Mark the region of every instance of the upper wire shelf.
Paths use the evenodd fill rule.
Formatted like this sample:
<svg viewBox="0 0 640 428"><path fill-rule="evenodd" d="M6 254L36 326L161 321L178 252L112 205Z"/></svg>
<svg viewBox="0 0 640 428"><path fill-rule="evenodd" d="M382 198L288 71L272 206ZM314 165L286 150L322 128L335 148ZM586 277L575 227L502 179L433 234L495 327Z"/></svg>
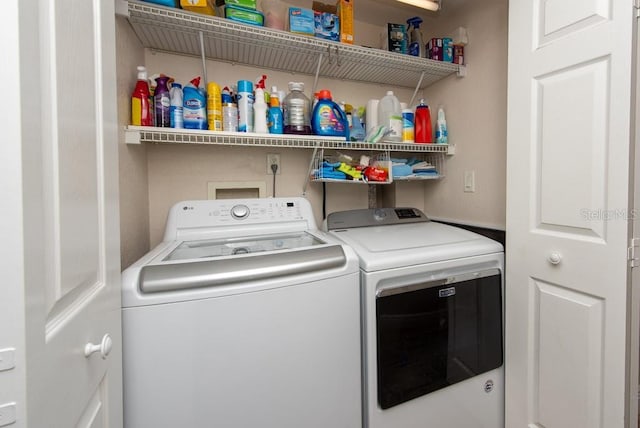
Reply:
<svg viewBox="0 0 640 428"><path fill-rule="evenodd" d="M202 33L205 58L288 72L315 75L318 70L318 58L323 55L318 75L329 78L370 83L391 84L402 87L415 88L417 84L422 89L443 78L460 71L460 65L432 60L371 48L334 42L263 27L246 25L222 18L130 0L128 4L128 20L144 46L156 50L197 56L201 55L200 33Z"/></svg>

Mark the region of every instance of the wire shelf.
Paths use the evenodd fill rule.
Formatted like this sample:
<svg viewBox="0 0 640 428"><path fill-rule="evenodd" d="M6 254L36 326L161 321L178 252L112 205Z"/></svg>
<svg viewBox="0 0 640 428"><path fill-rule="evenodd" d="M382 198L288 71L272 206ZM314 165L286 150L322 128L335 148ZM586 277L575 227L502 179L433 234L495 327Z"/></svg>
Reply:
<svg viewBox="0 0 640 428"><path fill-rule="evenodd" d="M129 20L135 32L145 47L167 52L201 56L200 33L203 34L205 56L211 59L288 72L315 75L320 54L323 58L318 74L328 78L372 83L391 84L402 87L415 88L419 81L422 89L443 78L459 71L459 65L375 49L329 41L317 38L298 35L289 32L262 27L246 25L222 18L204 15L182 10L133 1L128 1Z"/></svg>

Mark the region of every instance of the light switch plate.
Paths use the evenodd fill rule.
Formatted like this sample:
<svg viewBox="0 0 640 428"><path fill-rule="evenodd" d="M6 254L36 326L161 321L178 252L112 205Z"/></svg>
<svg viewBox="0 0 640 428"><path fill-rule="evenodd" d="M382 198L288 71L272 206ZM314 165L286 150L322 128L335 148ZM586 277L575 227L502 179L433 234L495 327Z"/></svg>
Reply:
<svg viewBox="0 0 640 428"><path fill-rule="evenodd" d="M464 174L464 192L470 193L475 192L475 171L465 171Z"/></svg>

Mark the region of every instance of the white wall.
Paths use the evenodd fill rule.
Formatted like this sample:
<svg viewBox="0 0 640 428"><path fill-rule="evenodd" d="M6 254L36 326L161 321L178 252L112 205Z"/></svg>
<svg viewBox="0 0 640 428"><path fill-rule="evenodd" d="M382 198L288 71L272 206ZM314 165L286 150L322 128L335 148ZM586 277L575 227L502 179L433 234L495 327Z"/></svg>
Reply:
<svg viewBox="0 0 640 428"><path fill-rule="evenodd" d="M423 94L434 103L445 103L452 143L456 143L458 154L448 159L446 180L426 183L400 183L382 187L386 204L417 206L433 216L502 228L504 224L504 173L506 114L506 0L490 0L477 5L470 1L470 9L446 10L430 16L422 15L425 20L425 34L444 35L461 25L468 28L471 40L467 50L469 76L465 78L450 77L427 88ZM268 196L272 195L272 176L266 172L266 153L281 154L282 172L276 179L276 196L301 196L311 156L311 150L177 145L120 146L121 147L121 168L122 268L126 267L160 241L169 207L180 200L207 198L207 181L265 181ZM135 65L146 64L150 74L165 73L183 84L202 73L201 59L142 49L127 23L118 21L120 121L124 127L129 121L129 95L135 83ZM314 77L259 69L215 61L207 61L208 80L226 86L242 79L254 80L263 73L268 75L267 86L286 88L288 81L304 81L309 95ZM388 89L393 89L401 101L409 101L414 89L321 79L317 88L331 89L335 101L346 101L356 106L365 105L368 98L381 98ZM376 5L364 14L379 22L356 22L356 43L377 47L386 17L396 23L420 13L395 4ZM366 185L327 184L327 213L337 210L368 207L368 195ZM312 203L317 222L322 221L322 183L310 183L306 195ZM477 193L467 194L462 193L462 170L475 169ZM356 17L373 0L356 2Z"/></svg>

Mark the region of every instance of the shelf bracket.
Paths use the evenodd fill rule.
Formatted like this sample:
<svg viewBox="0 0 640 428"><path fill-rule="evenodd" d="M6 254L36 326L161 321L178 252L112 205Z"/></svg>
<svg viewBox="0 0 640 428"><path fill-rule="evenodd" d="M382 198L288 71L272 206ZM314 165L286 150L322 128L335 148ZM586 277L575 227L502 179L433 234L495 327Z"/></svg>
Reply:
<svg viewBox="0 0 640 428"><path fill-rule="evenodd" d="M320 53L318 58L318 62L315 73L313 86L312 89L312 93L311 91L312 96L316 93L320 70L323 58L323 55L324 54Z"/></svg>
<svg viewBox="0 0 640 428"><path fill-rule="evenodd" d="M200 47L202 62L203 71L204 87L206 88L208 80L207 79L207 73L206 60L204 46L204 39L203 32L199 30L199 35Z"/></svg>
<svg viewBox="0 0 640 428"><path fill-rule="evenodd" d="M466 65L460 65L457 72L457 76L460 77L466 77L467 75L467 69Z"/></svg>
<svg viewBox="0 0 640 428"><path fill-rule="evenodd" d="M411 109L414 104L415 98L419 89L420 89L423 79L424 79L425 71L422 71L420 78L414 91L409 104L408 105L409 109L410 107Z"/></svg>
<svg viewBox="0 0 640 428"><path fill-rule="evenodd" d="M309 165L304 185L303 184L302 196L306 196L306 190L308 185L310 181L311 174L318 149L316 145L313 150L313 151Z"/></svg>

